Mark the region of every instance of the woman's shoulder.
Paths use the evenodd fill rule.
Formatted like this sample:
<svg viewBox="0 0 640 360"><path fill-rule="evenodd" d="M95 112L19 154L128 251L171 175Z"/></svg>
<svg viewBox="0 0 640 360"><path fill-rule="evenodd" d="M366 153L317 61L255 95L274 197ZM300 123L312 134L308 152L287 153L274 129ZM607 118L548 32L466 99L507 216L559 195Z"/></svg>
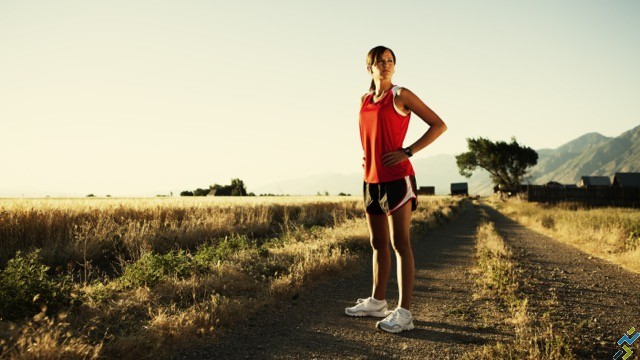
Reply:
<svg viewBox="0 0 640 360"><path fill-rule="evenodd" d="M363 104L365 100L368 95L372 94L372 92L368 92L364 94L361 97L361 105Z"/></svg>
<svg viewBox="0 0 640 360"><path fill-rule="evenodd" d="M403 92L409 92L411 91L402 86L396 85L394 85L392 89L394 96L402 96Z"/></svg>
<svg viewBox="0 0 640 360"><path fill-rule="evenodd" d="M406 99L411 97L415 97L415 94L410 90L405 87L399 86L394 86L393 91L394 97L403 100L401 99Z"/></svg>

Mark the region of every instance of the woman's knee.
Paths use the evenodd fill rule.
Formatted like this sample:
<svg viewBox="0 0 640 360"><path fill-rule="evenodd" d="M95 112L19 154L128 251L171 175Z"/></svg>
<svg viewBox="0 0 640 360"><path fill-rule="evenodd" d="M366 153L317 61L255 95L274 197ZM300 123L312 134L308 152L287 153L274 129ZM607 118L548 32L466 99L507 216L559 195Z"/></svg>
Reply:
<svg viewBox="0 0 640 360"><path fill-rule="evenodd" d="M412 251L410 243L410 240L408 236L401 236L397 237L395 235L392 239L392 246L395 252L399 254L404 254L409 252Z"/></svg>
<svg viewBox="0 0 640 360"><path fill-rule="evenodd" d="M372 248L377 251L383 251L388 250L389 243L389 239L384 237L378 236L373 236L371 237L370 238L370 243Z"/></svg>

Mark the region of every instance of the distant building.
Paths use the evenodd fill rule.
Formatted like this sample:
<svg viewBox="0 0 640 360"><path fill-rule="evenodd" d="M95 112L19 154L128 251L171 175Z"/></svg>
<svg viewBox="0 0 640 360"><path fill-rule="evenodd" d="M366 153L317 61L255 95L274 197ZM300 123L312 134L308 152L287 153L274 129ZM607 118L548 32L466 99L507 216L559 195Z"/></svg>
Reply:
<svg viewBox="0 0 640 360"><path fill-rule="evenodd" d="M611 182L609 177L607 176L583 176L580 181L579 183L579 187L605 186L611 186Z"/></svg>
<svg viewBox="0 0 640 360"><path fill-rule="evenodd" d="M419 195L435 195L435 187L433 186L422 186L418 188L417 193Z"/></svg>
<svg viewBox="0 0 640 360"><path fill-rule="evenodd" d="M624 188L633 187L640 187L640 173L617 173L614 175L613 186L616 187L626 187Z"/></svg>
<svg viewBox="0 0 640 360"><path fill-rule="evenodd" d="M465 181L465 183L451 183L451 195L461 195L468 196L468 185Z"/></svg>
<svg viewBox="0 0 640 360"><path fill-rule="evenodd" d="M231 186L227 186L213 185L215 186L210 186L210 189L206 196L231 196L232 194L232 190Z"/></svg>
<svg viewBox="0 0 640 360"><path fill-rule="evenodd" d="M554 189L571 189L579 187L575 184L562 184L558 182L554 181L551 181L543 185L544 187Z"/></svg>
<svg viewBox="0 0 640 360"><path fill-rule="evenodd" d="M548 188L561 188L564 186L560 183L555 181L551 181L547 183L544 185Z"/></svg>

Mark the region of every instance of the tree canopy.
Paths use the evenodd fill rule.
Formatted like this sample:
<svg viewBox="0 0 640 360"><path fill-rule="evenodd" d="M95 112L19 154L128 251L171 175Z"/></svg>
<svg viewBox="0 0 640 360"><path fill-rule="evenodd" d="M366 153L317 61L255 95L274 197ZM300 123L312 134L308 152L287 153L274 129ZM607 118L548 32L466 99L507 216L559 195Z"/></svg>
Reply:
<svg viewBox="0 0 640 360"><path fill-rule="evenodd" d="M243 181L240 179L236 178L231 180L231 185L223 185L215 184L209 188L212 190L215 190L215 196L247 196L246 188Z"/></svg>
<svg viewBox="0 0 640 360"><path fill-rule="evenodd" d="M179 194L182 196L208 196L212 190L215 196L248 196L255 195L252 193L248 194L244 183L240 178L236 178L231 180L231 185L223 185L215 184L211 186L207 189L203 188L199 188L193 191L183 191Z"/></svg>
<svg viewBox="0 0 640 360"><path fill-rule="evenodd" d="M537 164L538 156L536 151L528 147L519 145L515 138L512 138L510 143L503 141L491 142L493 141L481 137L477 139L467 139L468 147L469 151L456 156L456 161L461 175L469 178L475 170L479 167L489 172L492 180L496 186L511 191L518 191L521 183L528 168Z"/></svg>

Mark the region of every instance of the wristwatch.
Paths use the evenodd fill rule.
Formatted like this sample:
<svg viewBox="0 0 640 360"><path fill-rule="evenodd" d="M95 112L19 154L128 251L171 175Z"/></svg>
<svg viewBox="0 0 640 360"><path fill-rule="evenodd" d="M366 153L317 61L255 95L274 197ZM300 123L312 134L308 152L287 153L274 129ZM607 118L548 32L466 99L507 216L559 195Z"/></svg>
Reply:
<svg viewBox="0 0 640 360"><path fill-rule="evenodd" d="M411 147L407 147L403 149L403 151L408 157L412 157L413 154L410 148Z"/></svg>

